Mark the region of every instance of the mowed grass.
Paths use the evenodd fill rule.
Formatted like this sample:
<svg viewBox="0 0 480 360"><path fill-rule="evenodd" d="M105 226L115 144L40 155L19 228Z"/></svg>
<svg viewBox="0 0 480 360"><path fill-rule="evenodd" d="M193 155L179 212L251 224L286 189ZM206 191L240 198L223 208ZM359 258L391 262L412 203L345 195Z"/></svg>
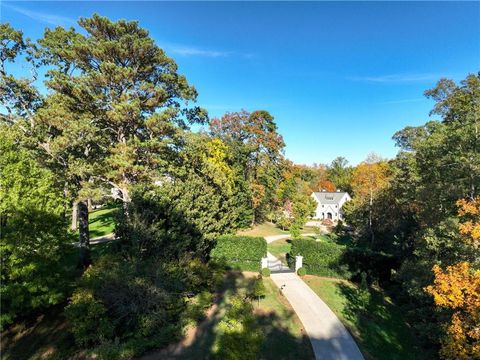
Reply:
<svg viewBox="0 0 480 360"><path fill-rule="evenodd" d="M276 235L282 235L289 234L289 232L287 231L282 230L271 223L265 223L254 226L253 228L245 230L238 231L238 235L253 236L263 237L267 236Z"/></svg>
<svg viewBox="0 0 480 360"><path fill-rule="evenodd" d="M362 300L359 288L351 282L340 280L307 275L304 280L341 320L353 335L362 352L367 360L380 360L427 359L422 353L416 349L416 344L407 323L405 322L400 308L381 292L370 288L366 300Z"/></svg>
<svg viewBox="0 0 480 360"><path fill-rule="evenodd" d="M286 265L287 263L286 258L286 254L290 252L291 248L291 240L289 239L281 239L268 244L267 246L267 250L284 264Z"/></svg>
<svg viewBox="0 0 480 360"><path fill-rule="evenodd" d="M114 220L116 213L117 207L109 205L111 206L103 207L97 210L92 211L89 215L89 225L90 237L94 238L111 234L114 230L115 224Z"/></svg>
<svg viewBox="0 0 480 360"><path fill-rule="evenodd" d="M305 360L314 358L310 342L301 323L288 302L279 292L279 290L270 278L262 278L266 288L266 296L258 302L253 300L255 317L265 337L257 359L275 360L280 359ZM183 347L179 352L174 355L167 354L167 358L184 359L208 359L213 357L213 346L217 333L217 327L233 295L245 296L251 287L256 273L250 273L230 272L226 278L223 296L212 316L202 323L196 333L195 339L187 346ZM156 356L152 354L144 359L152 359Z"/></svg>

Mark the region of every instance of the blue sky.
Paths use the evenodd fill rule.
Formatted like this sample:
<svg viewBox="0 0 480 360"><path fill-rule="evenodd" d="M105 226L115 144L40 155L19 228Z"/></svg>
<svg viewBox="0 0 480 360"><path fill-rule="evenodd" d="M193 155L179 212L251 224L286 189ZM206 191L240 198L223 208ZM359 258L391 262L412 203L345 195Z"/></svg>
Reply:
<svg viewBox="0 0 480 360"><path fill-rule="evenodd" d="M397 150L391 138L395 132L408 125L419 125L428 120L433 103L422 95L425 90L434 86L439 77L448 77L457 80L480 70L480 2L474 2L162 2L23 2L1 1L1 21L10 23L33 39L40 38L45 27L75 25L76 18L97 13L115 19L138 20L177 63L180 70L199 91L198 104L207 108L211 117L219 116L228 111L266 109L273 115L286 142L286 157L298 163L328 163L337 156L344 156L354 165L373 151L385 157L394 157Z"/></svg>

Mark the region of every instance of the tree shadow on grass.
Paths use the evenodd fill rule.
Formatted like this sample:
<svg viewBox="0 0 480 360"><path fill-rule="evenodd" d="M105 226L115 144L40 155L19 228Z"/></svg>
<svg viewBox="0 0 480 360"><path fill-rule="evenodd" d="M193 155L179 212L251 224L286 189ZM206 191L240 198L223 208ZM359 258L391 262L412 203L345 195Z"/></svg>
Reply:
<svg viewBox="0 0 480 360"><path fill-rule="evenodd" d="M93 238L105 235L105 228L112 227L112 231L113 233L113 228L116 215L116 211L114 210L97 216L89 221L90 233L90 237Z"/></svg>
<svg viewBox="0 0 480 360"><path fill-rule="evenodd" d="M67 330L67 324L63 314L64 303L51 308L43 314L36 316L31 316L27 319L18 321L6 331L2 333L1 340L1 358L5 360L17 360L48 358L67 358L74 353L75 349L74 339Z"/></svg>
<svg viewBox="0 0 480 360"><path fill-rule="evenodd" d="M287 327L282 324L283 322L288 321L294 316L294 313L289 311L287 315L286 313L281 320L276 313L272 312L267 314L257 315L258 322L265 337L261 347L258 359L272 360L283 359L293 359L291 360L309 359L313 359L313 351L308 336L304 333L299 337L293 335ZM304 350L310 348L310 353Z"/></svg>
<svg viewBox="0 0 480 360"><path fill-rule="evenodd" d="M393 303L387 301L381 292L371 288L365 290L343 283L337 283L338 290L346 300L345 305L342 312L344 317L349 323L350 330L365 355L366 359L391 359L395 360L412 359L423 359L424 357L416 350L410 330L408 326L404 321L400 308L396 307ZM354 325L353 330L350 324Z"/></svg>
<svg viewBox="0 0 480 360"><path fill-rule="evenodd" d="M254 278L246 277L240 272L231 271L227 273L223 287L220 292L213 310L208 316L195 330L194 337L169 348L153 356L142 357L142 360L165 359L219 359L213 349L217 334L216 327L222 319L230 305L228 301L232 295L242 293L248 293L251 289ZM287 359L313 359L313 351L304 351L305 347L311 347L308 337L304 334L300 337L293 335L284 323L290 321L294 314L291 310L281 318L274 312L263 312L256 309L254 313L256 321L264 338L259 353L255 358L268 360ZM235 340L241 342L242 334L235 334ZM305 356L306 352L310 355Z"/></svg>

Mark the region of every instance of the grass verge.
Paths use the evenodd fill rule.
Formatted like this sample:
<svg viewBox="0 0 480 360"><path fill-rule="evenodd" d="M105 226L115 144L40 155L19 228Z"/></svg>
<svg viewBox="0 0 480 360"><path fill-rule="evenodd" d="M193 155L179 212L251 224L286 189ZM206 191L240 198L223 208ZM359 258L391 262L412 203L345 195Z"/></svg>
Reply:
<svg viewBox="0 0 480 360"><path fill-rule="evenodd" d="M404 319L400 308L381 292L370 288L365 294L354 284L347 281L307 275L304 280L341 320L353 335L366 359L381 360L426 359L416 348L416 344L407 323Z"/></svg>

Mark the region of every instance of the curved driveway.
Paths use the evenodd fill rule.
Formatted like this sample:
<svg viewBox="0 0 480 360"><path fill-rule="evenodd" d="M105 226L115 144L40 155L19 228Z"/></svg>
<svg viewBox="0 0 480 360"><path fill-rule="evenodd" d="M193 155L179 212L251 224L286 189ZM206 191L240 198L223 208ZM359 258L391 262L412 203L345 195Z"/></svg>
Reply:
<svg viewBox="0 0 480 360"><path fill-rule="evenodd" d="M271 274L271 278L275 284L279 287L300 319L310 339L316 360L362 360L364 359L355 341L345 327L337 317L319 297L295 273L291 272L274 273ZM268 243L278 240L288 238L288 235L277 235L265 237ZM268 253L269 259L276 259L272 254Z"/></svg>

